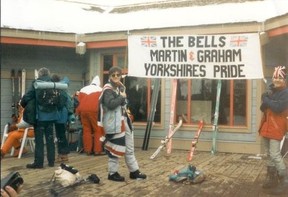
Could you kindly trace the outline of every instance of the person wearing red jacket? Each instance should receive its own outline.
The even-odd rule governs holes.
[[[285,135],[287,131],[288,102],[288,92],[286,74],[286,68],[283,66],[279,66],[275,68],[272,79],[271,92],[262,94],[262,103],[260,109],[264,114],[260,124],[259,133],[263,138],[264,146],[266,152],[268,157],[267,170],[267,179],[262,186],[262,187],[266,189],[270,189],[269,193],[276,194],[281,194],[288,190],[288,178],[284,161],[281,154],[280,145],[281,141]]]
[[[102,143],[99,138],[104,135],[103,128],[98,126],[97,122],[98,120],[98,109],[99,103],[98,101],[102,91],[102,89],[100,86],[100,80],[98,76],[95,76],[92,81],[91,84],[86,86],[81,89],[78,96],[79,104],[76,110],[76,114],[80,116],[81,123],[83,128],[83,145],[84,151],[89,155],[93,153],[96,155],[103,155],[104,153],[102,147]]]

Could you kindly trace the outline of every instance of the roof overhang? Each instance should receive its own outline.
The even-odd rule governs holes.
[[[207,25],[193,26],[164,28],[135,30],[131,31],[109,32],[105,32],[85,34],[64,33],[36,31],[32,30],[24,30],[5,28],[1,28],[1,43],[4,44],[33,45],[37,46],[66,47],[75,48],[78,42],[85,42],[87,49],[105,48],[124,47],[128,45],[127,41],[128,35],[168,35],[166,34],[177,35],[180,31],[182,35],[193,34],[222,34],[266,32],[270,37],[288,34],[288,14],[282,16],[276,17],[268,20],[264,23],[255,22],[220,24]]]

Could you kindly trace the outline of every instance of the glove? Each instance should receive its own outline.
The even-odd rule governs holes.
[[[95,174],[91,174],[88,178],[89,181],[93,183],[98,184],[100,181],[99,177]]]
[[[63,163],[60,164],[61,169],[65,170],[72,173],[73,174],[79,173],[77,172],[79,171],[71,166],[67,165]]]

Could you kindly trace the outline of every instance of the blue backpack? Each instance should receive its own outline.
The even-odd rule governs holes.
[[[36,80],[34,83],[35,92],[36,96],[37,110],[37,119],[41,121],[52,121],[59,120],[60,116],[61,116],[60,112],[67,102],[67,98],[64,91],[67,89],[68,85],[63,83],[58,82],[54,82],[48,81],[50,82],[40,80]]]
[[[205,180],[205,176],[202,171],[196,170],[196,167],[191,165],[188,165],[188,166],[180,170],[175,170],[173,174],[169,175],[169,181],[178,182],[182,182],[194,184],[200,183],[204,181]]]

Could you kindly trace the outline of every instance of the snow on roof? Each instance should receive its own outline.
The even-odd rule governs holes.
[[[182,7],[162,9],[145,9],[137,11],[133,11],[122,13],[114,13],[110,11],[117,6],[126,6],[132,4],[154,2],[158,0],[106,0],[26,0],[1,0],[1,27],[14,29],[70,33],[77,33],[81,34],[102,32],[125,31],[133,30],[188,26],[206,25],[245,22],[263,22],[268,19],[286,14],[288,13],[288,5],[287,0],[275,0],[249,1],[241,3],[230,3],[214,4],[202,6]],[[95,7],[101,8],[103,10],[96,10]],[[165,2],[163,0],[158,2]]]

